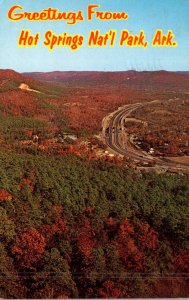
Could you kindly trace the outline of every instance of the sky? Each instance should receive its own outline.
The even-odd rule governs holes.
[[[146,70],[151,71],[157,70],[180,71],[189,71],[189,0],[80,0],[34,0],[0,0],[0,19],[1,23],[0,30],[0,69],[13,69],[19,72],[31,72],[38,71],[45,72],[57,70],[64,71],[116,71],[135,70],[142,71]],[[7,13],[13,5],[19,5],[23,7],[23,12],[38,12],[49,7],[56,8],[62,11],[75,11],[82,10],[85,20],[74,25],[67,25],[65,21],[32,21],[23,20],[15,22],[8,20]],[[49,30],[58,35],[62,34],[66,32],[73,35],[79,34],[84,36],[84,45],[76,51],[72,51],[67,47],[55,47],[53,51],[49,51],[43,44],[45,33]],[[116,21],[101,21],[94,17],[90,23],[87,19],[87,7],[91,4],[97,4],[101,7],[96,11],[123,11],[127,12],[129,16],[128,20]],[[136,35],[143,29],[150,44],[147,48],[131,48],[127,46],[120,47],[118,42],[121,30],[129,30],[130,33]],[[95,30],[99,29],[102,35],[111,30],[117,30],[117,35],[114,47],[88,47],[88,36],[91,30]],[[168,30],[172,30],[178,43],[178,47],[152,47],[151,44],[152,39],[157,29],[162,29],[163,33],[167,33]],[[18,38],[22,29],[26,30],[29,29],[32,34],[40,33],[40,39],[36,47],[18,47]]]

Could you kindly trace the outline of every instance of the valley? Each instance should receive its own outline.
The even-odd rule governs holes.
[[[189,266],[189,204],[189,129],[188,125],[189,109],[189,73],[159,71],[155,72],[138,72],[134,71],[120,72],[42,72],[21,74],[12,70],[0,70],[0,260],[0,297],[7,299],[128,298],[176,298],[189,296],[188,274]]]

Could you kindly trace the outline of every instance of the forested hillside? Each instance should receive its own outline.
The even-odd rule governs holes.
[[[175,119],[177,131],[173,125],[172,134],[179,133],[179,142],[184,150],[180,155],[188,153],[188,130],[186,102],[188,91],[189,75],[184,73],[162,72],[117,72],[113,73],[85,72],[61,72],[29,74],[30,78],[10,70],[0,70],[0,294],[0,298],[40,298],[109,298],[154,297],[189,297],[188,277],[189,263],[189,175],[170,174],[157,168],[156,173],[142,174],[151,170],[145,163],[141,172],[142,163],[137,163],[126,155],[121,157],[110,152],[100,135],[102,128],[102,119],[120,106],[139,102],[143,103],[160,100],[169,103],[176,103],[175,108],[178,112],[177,103],[169,100],[180,101],[179,119]],[[149,125],[142,129],[139,137],[147,149],[155,145],[150,137],[155,136],[162,124],[158,119],[156,128],[152,126],[155,118],[148,113]],[[138,122],[128,128],[131,134],[138,129]],[[161,134],[162,143],[168,143],[167,139]],[[142,109],[142,119],[146,113]],[[184,136],[181,141],[181,130]],[[185,119],[180,115],[184,112]]]
[[[177,297],[189,295],[187,274],[189,267],[189,246],[188,242],[189,216],[188,200],[189,196],[189,177],[178,175],[162,175],[148,174],[142,176],[131,171],[111,164],[100,162],[90,162],[73,155],[39,155],[19,154],[10,150],[5,152],[2,148],[0,154],[0,243],[0,297],[11,298],[51,298],[90,297],[94,298],[147,297]]]

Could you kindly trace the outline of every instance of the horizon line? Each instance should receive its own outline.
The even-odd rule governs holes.
[[[32,73],[51,73],[55,72],[59,73],[64,72],[76,72],[80,73],[83,72],[106,73],[116,73],[133,72],[141,73],[144,72],[163,72],[176,73],[180,72],[185,73],[189,72],[189,70],[169,70],[165,69],[147,70],[138,70],[134,69],[116,70],[58,70],[34,71],[19,71],[15,69],[5,68],[0,68],[0,71],[13,71],[21,74]]]

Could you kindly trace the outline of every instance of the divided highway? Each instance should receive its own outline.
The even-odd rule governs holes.
[[[148,105],[154,101],[147,103],[138,103],[124,106],[113,113],[109,116],[109,122],[103,122],[103,129],[102,133],[105,141],[108,147],[118,154],[125,156],[134,160],[137,162],[141,161],[140,162],[148,164],[151,163],[155,164],[156,167],[160,167],[162,169],[177,172],[189,173],[189,165],[170,161],[165,161],[162,159],[155,157],[153,157],[141,150],[135,149],[128,144],[128,140],[126,138],[125,130],[124,121],[132,112],[143,106]]]

